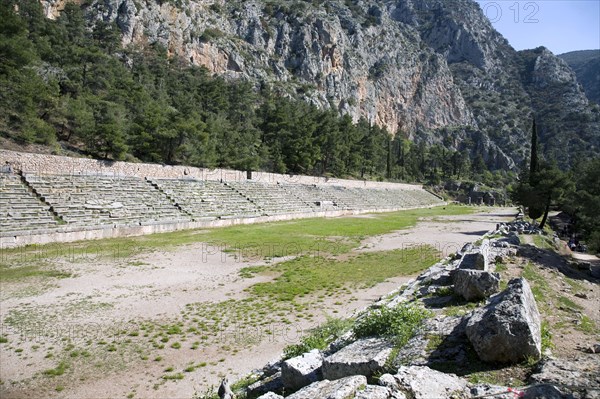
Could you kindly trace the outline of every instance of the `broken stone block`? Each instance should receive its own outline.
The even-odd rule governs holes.
[[[320,379],[321,377],[321,367],[323,363],[323,355],[316,349],[302,355],[287,360],[282,363],[281,370],[282,381],[285,388],[294,391],[304,387]]]
[[[392,351],[393,346],[389,341],[379,338],[369,338],[359,340],[347,346],[330,356],[324,359],[322,368],[323,378],[332,380],[354,375],[361,375],[369,377],[375,373],[381,371]]]
[[[499,291],[499,287],[500,277],[498,273],[492,273],[481,270],[458,269],[454,275],[454,292],[468,301],[472,301],[484,299]]]
[[[455,394],[459,398],[461,394],[465,397],[469,392],[467,381],[453,374],[448,374],[433,370],[425,366],[400,366],[398,373],[393,376],[398,388],[406,393],[408,397],[416,399],[448,398]]]
[[[367,380],[365,376],[360,375],[356,375],[343,378],[333,381],[326,380],[315,382],[308,386],[303,388],[299,391],[287,397],[287,399],[342,399],[353,398],[359,389],[367,385]]]

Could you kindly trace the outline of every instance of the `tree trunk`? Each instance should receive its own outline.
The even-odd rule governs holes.
[[[550,207],[551,202],[550,199],[548,199],[545,209],[543,217],[539,227],[541,229],[543,229],[547,220],[548,215]]]

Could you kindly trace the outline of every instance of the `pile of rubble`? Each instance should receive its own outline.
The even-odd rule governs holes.
[[[512,222],[506,223],[501,223],[497,224],[496,229],[492,234],[498,234],[507,235],[512,232],[520,234],[543,234],[543,230],[539,228],[538,224],[533,224],[529,222],[520,220],[517,220]]]
[[[395,350],[391,341],[381,337],[356,339],[351,331],[331,344],[325,351],[314,350],[290,359],[273,362],[258,372],[260,379],[246,389],[249,398],[273,399],[285,397],[291,399],[336,398],[376,399],[431,398],[516,398],[544,398],[579,397],[600,398],[600,380],[593,370],[600,370],[600,357],[594,355],[585,369],[579,362],[568,366],[551,359],[541,362],[538,370],[529,380],[530,386],[518,388],[471,383],[457,375],[440,371],[445,364],[451,371],[473,363],[473,350],[479,362],[497,364],[513,364],[532,359],[540,359],[542,355],[540,314],[528,282],[522,278],[511,279],[504,290],[499,292],[500,276],[491,269],[493,263],[503,261],[507,256],[516,254],[520,241],[515,232],[531,233],[535,227],[521,222],[500,225],[486,236],[501,234],[503,238],[484,239],[479,246],[468,244],[458,253],[434,265],[406,286],[374,304],[360,315],[359,319],[371,310],[386,306],[392,308],[402,303],[414,303],[435,311],[447,306],[459,296],[466,301],[485,301],[484,305],[463,316],[450,316],[438,311],[426,321],[420,332],[399,350]],[[429,343],[432,336],[439,337],[440,343],[432,352]],[[455,295],[436,295],[451,289]],[[575,380],[584,381],[575,387],[570,382]]]

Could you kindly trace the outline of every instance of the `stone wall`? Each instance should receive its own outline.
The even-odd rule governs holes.
[[[246,181],[247,173],[243,171],[216,168],[210,169],[187,166],[174,166],[168,165],[99,160],[86,158],[80,158],[0,150],[0,167],[4,167],[8,164],[16,171],[33,174],[94,175],[125,176],[182,179],[189,178],[218,181]],[[420,190],[423,186],[397,183],[353,180],[295,175],[289,175],[261,172],[252,172],[252,180],[275,184],[279,182],[283,183],[335,185],[347,187],[372,188],[385,188],[411,190]]]

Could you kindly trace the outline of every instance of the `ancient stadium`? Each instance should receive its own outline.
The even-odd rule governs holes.
[[[560,367],[569,371],[558,377],[560,383],[574,374],[582,376],[571,385],[572,392],[587,392],[595,357],[585,358],[578,348],[597,333],[597,266],[581,267],[549,249],[556,244],[530,223],[515,221],[516,208],[451,205],[417,185],[370,182],[120,162],[111,162],[2,151],[3,171],[0,175],[1,226],[1,397],[197,397],[271,397],[318,398],[348,391],[357,398],[386,398],[401,392],[427,397],[450,397],[452,392],[479,397],[553,391],[542,383]],[[508,306],[525,306],[501,322],[523,332],[510,338],[499,331],[494,341],[480,329],[498,328],[488,319]],[[546,362],[542,370],[527,367],[549,350],[564,359],[559,363]],[[577,328],[564,328],[574,309],[580,314]],[[431,386],[414,385],[417,380],[437,381]],[[561,340],[552,339],[551,331],[560,331]],[[493,302],[485,299],[502,290]],[[560,294],[543,293],[551,287]]]

